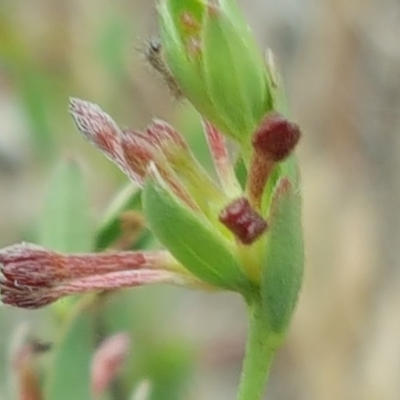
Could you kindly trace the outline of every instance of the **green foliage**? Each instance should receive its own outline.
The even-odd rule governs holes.
[[[95,243],[94,247],[96,251],[101,251],[106,249],[112,245],[122,234],[121,223],[120,217],[122,212],[134,210],[141,210],[141,191],[130,182],[115,196],[115,198],[111,203],[102,221],[97,230],[95,238]],[[146,239],[150,235],[146,232]]]
[[[61,335],[60,340],[55,346],[55,352],[52,364],[46,385],[45,400],[66,400],[87,399],[91,399],[91,385],[90,364],[95,345],[95,318],[93,297],[89,297],[75,306],[74,310],[70,310],[70,316],[68,321],[65,326],[65,332]]]
[[[92,224],[90,220],[85,182],[79,165],[74,160],[65,160],[60,163],[49,185],[47,196],[45,200],[43,213],[38,228],[38,242],[42,245],[47,248],[64,252],[83,252],[91,250],[93,233],[91,228]]]
[[[191,375],[192,371],[193,358],[191,352],[181,343],[175,343],[171,342],[156,346],[148,352],[146,359],[143,359],[143,363],[142,370],[145,376],[149,377],[153,383],[150,400],[173,400],[186,398],[185,393],[185,383]]]
[[[132,353],[128,360],[121,377],[122,384],[125,392],[129,392],[143,379],[149,379],[151,386],[151,400],[186,399],[184,392],[188,381],[193,373],[194,358],[196,351],[187,339],[176,334],[172,337],[167,337],[159,334],[169,330],[171,313],[164,311],[178,308],[181,297],[170,288],[156,287],[149,287],[142,290],[128,291],[111,296],[102,304],[100,315],[103,323],[104,330],[111,333],[124,331],[131,333],[133,344]]]
[[[287,178],[282,178],[277,185],[271,207],[270,227],[261,284],[261,293],[264,312],[272,330],[276,333],[284,333],[290,321],[298,296],[303,275],[304,257],[301,218],[301,202],[299,192]]]
[[[250,335],[254,339],[248,358],[249,371],[261,371],[257,386],[251,381],[253,374],[245,374],[245,385],[254,393],[262,393],[266,371],[276,347],[275,339],[283,337],[291,318],[299,292],[304,262],[297,169],[295,161],[292,157],[275,168],[266,187],[261,212],[268,218],[269,230],[263,240],[252,247],[238,249],[237,242],[223,235],[215,223],[218,211],[211,207],[214,219],[192,210],[157,181],[148,180],[143,195],[139,189],[130,184],[118,195],[96,230],[92,226],[85,182],[79,165],[71,159],[60,163],[49,186],[42,215],[37,227],[38,242],[48,248],[68,253],[108,250],[122,236],[121,213],[142,209],[155,236],[188,271],[209,285],[242,293],[256,310],[251,317],[255,327]],[[202,116],[215,124],[221,131],[242,144],[236,171],[242,187],[246,187],[251,157],[251,136],[260,119],[271,109],[282,111],[284,104],[281,87],[272,89],[270,70],[266,68],[251,34],[234,0],[220,0],[210,7],[202,0],[166,0],[159,3],[160,28],[163,47],[167,63],[185,95]],[[90,361],[96,345],[96,334],[102,338],[115,331],[127,330],[141,349],[129,361],[131,367],[124,371],[122,394],[126,397],[134,384],[143,378],[150,378],[153,388],[151,400],[183,399],[185,382],[191,372],[192,354],[186,347],[176,343],[159,343],[148,333],[156,331],[147,318],[139,318],[156,310],[164,314],[163,297],[153,296],[140,303],[140,297],[129,297],[119,293],[114,295],[116,307],[111,307],[98,297],[86,297],[79,303],[62,300],[63,313],[57,313],[61,306],[51,307],[52,318],[65,324],[63,335],[56,341],[52,362],[45,374],[46,400],[91,399],[90,376]],[[0,24],[0,32],[11,33],[14,48],[0,49],[0,55],[11,67],[38,154],[51,161],[58,154],[50,120],[63,121],[49,110],[66,94],[53,89],[62,86],[68,77],[41,70],[29,57],[28,48],[4,24]],[[125,86],[124,48],[131,38],[114,13],[94,35],[96,55],[111,80],[105,87],[111,87],[114,95]],[[262,265],[261,282],[250,283],[241,264],[245,260],[237,255],[241,250]],[[143,235],[133,244],[133,248],[150,249],[152,235],[145,229]],[[114,107],[127,107],[119,94]],[[268,246],[259,255],[260,243]],[[198,192],[203,195],[203,186],[197,185]],[[255,399],[244,394],[243,400]],[[95,87],[102,82],[93,79]],[[206,205],[212,202],[204,195]]]
[[[234,255],[234,251],[227,240],[214,228],[206,218],[194,212],[159,184],[149,179],[144,189],[144,212],[153,232],[161,243],[165,245],[174,256],[192,273],[207,283],[232,290],[244,291],[249,290],[249,284]]]
[[[50,91],[47,88],[50,82],[30,65],[21,64],[14,72],[16,80],[20,86],[20,92],[22,101],[22,105],[25,112],[29,119],[31,131],[36,152],[45,160],[54,157],[55,147],[55,139],[50,127],[49,116],[49,108],[51,99],[48,95]]]

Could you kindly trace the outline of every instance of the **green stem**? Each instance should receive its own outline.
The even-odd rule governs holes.
[[[261,400],[265,389],[271,363],[276,350],[282,339],[272,332],[265,321],[265,317],[262,313],[259,301],[248,304],[248,309],[249,319],[248,334],[245,358],[243,363],[241,379],[239,387],[238,400]]]

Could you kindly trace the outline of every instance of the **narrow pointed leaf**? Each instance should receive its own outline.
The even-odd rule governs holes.
[[[186,206],[166,189],[154,181],[150,179],[144,189],[144,212],[152,230],[158,239],[173,255],[179,261],[191,272],[196,276],[209,284],[233,290],[248,290],[248,282],[233,254],[233,249],[229,244],[213,227],[206,218],[199,214],[195,213]]]
[[[272,203],[272,213],[270,217],[270,230],[268,234],[268,241],[262,275],[261,291],[263,306],[272,329],[278,333],[284,333],[288,325],[297,301],[303,275],[304,255],[301,219],[301,204],[299,192],[290,182],[287,178],[282,178],[277,184]]]

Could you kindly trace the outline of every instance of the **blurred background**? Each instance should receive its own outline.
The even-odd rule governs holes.
[[[241,5],[261,47],[273,48],[285,80],[293,119],[302,126],[303,136],[299,150],[304,192],[304,220],[307,260],[305,282],[289,337],[275,359],[266,398],[279,400],[399,399],[400,385],[400,2],[393,0],[241,0]],[[200,158],[208,162],[203,143],[197,137],[199,126],[191,109],[172,100],[165,86],[146,64],[139,50],[144,42],[157,35],[155,2],[143,0],[0,0],[0,248],[21,240],[36,240],[37,227],[43,214],[49,185],[62,159],[75,159],[82,170],[92,226],[96,228],[113,196],[126,182],[125,177],[78,134],[67,112],[68,96],[75,96],[97,103],[111,114],[120,125],[144,128],[153,116],[166,119],[188,135]],[[243,307],[236,296],[198,293],[175,288],[152,287],[121,292],[110,297],[101,308],[101,336],[124,330],[132,338],[131,354],[119,381],[104,398],[115,400],[127,399],[141,378],[148,377],[153,383],[152,400],[175,400],[234,399],[240,371],[246,324]],[[12,351],[17,333],[24,323],[39,340],[54,342],[59,338],[58,313],[52,308],[28,312],[3,307],[0,311],[0,400],[11,400],[15,376]]]

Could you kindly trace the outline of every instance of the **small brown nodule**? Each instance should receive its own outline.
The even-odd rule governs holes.
[[[219,216],[219,220],[230,230],[241,243],[246,244],[251,244],[259,238],[266,230],[268,226],[266,221],[262,217],[262,216],[253,209],[246,198],[242,197],[235,200],[222,210]]]
[[[289,156],[297,144],[300,138],[300,128],[295,124],[290,122],[279,113],[271,113],[264,118],[254,134],[252,142],[254,149],[258,152],[263,154],[271,160],[277,162],[282,160]]]

